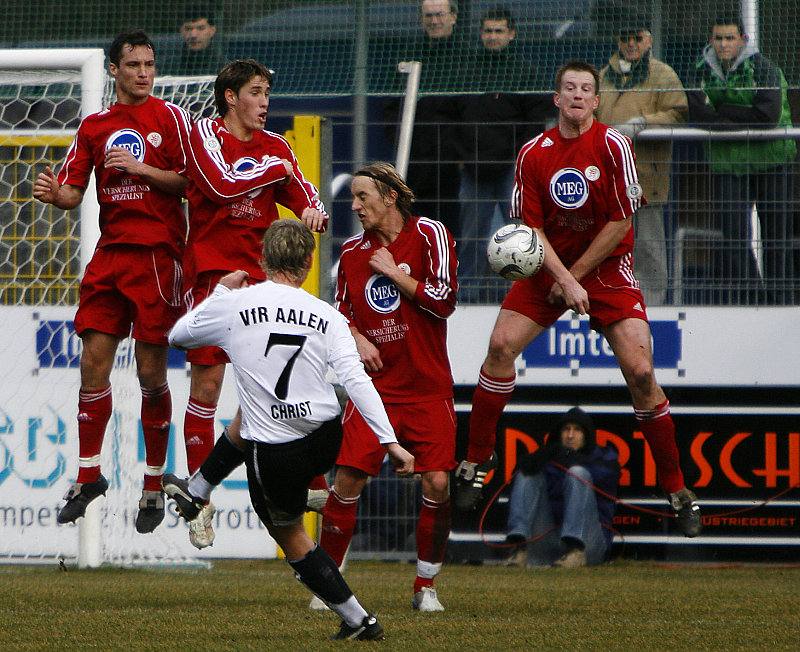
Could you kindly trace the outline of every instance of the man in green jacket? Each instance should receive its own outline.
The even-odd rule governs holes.
[[[716,274],[722,303],[787,305],[793,302],[794,273],[790,243],[793,233],[790,205],[791,191],[791,162],[797,153],[794,141],[787,139],[762,140],[743,139],[739,140],[711,140],[705,148],[712,175],[712,213],[715,227],[723,233],[723,246],[717,249]],[[765,129],[791,126],[786,80],[780,68],[760,53],[755,45],[750,43],[738,16],[725,14],[714,21],[711,38],[695,68],[694,91],[688,93],[691,119],[695,124],[716,130],[730,130],[750,128]],[[752,244],[750,217],[754,203],[760,220],[764,270],[759,270]]]
[[[653,37],[647,21],[632,19],[618,31],[617,39],[618,51],[611,56],[607,65],[601,70],[600,101],[596,114],[598,121],[612,126],[633,140],[639,179],[648,204],[638,209],[634,217],[635,243],[633,253],[634,272],[648,306],[664,304],[666,300],[668,276],[664,209],[668,200],[672,154],[672,141],[636,141],[636,135],[646,127],[659,127],[684,123],[688,115],[687,100],[680,78],[669,65],[651,56]]]

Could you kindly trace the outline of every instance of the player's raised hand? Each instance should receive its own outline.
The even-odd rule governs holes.
[[[250,277],[248,272],[241,270],[237,270],[224,276],[220,279],[219,284],[232,290],[243,288],[248,286],[248,281]]]
[[[283,180],[279,181],[280,185],[289,185],[294,178],[294,171],[291,162],[285,159],[280,159],[283,164],[286,172],[286,175]]]
[[[413,455],[407,451],[398,443],[392,443],[384,445],[390,461],[396,473],[401,476],[407,476],[413,474],[415,459]]]
[[[44,171],[38,175],[34,183],[33,194],[34,198],[45,203],[54,203],[58,195],[58,192],[60,187],[56,175],[48,165]]]
[[[317,232],[322,232],[326,229],[327,216],[322,212],[312,207],[306,207],[303,212],[300,219],[310,230]]]
[[[390,272],[397,268],[396,262],[391,254],[386,247],[382,247],[376,250],[375,250],[370,259],[369,264],[373,271],[389,276]]]
[[[107,168],[115,168],[133,175],[139,175],[142,171],[144,164],[137,160],[128,149],[120,147],[111,147],[105,151],[104,166]]]

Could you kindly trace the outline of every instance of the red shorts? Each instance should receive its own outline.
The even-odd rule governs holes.
[[[631,255],[608,258],[595,270],[582,280],[581,284],[588,293],[590,306],[590,327],[598,331],[603,327],[626,318],[635,318],[647,321],[646,308],[638,282],[633,275]],[[547,302],[547,296],[554,283],[552,276],[546,272],[535,275],[531,278],[515,282],[503,302],[502,308],[514,311],[528,317],[541,326],[549,328],[567,309],[561,304],[553,305]]]
[[[167,334],[177,320],[185,312],[181,295],[182,273],[181,263],[162,248],[118,244],[96,249],[80,284],[80,304],[74,320],[75,330],[79,335],[88,328],[124,339],[130,334],[133,324],[133,338],[144,343],[167,345]]]
[[[456,422],[453,399],[444,399],[417,403],[385,403],[386,411],[400,444],[415,456],[415,472],[448,471],[456,467],[455,456]],[[355,467],[373,476],[378,476],[386,451],[350,400],[348,402],[343,415],[343,440],[337,461],[338,465]]]
[[[212,293],[221,278],[229,272],[214,270],[202,272],[198,275],[192,288],[187,291],[187,301],[189,309],[197,306]],[[208,346],[187,350],[186,357],[188,362],[201,365],[213,365],[230,363],[229,357],[220,347]]]

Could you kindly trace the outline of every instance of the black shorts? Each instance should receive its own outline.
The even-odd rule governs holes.
[[[281,526],[291,525],[301,519],[306,508],[308,486],[313,478],[328,471],[336,461],[342,440],[342,428],[340,418],[336,417],[304,437],[286,443],[276,444],[248,441],[245,458],[251,502],[262,523],[266,526],[272,525]]]

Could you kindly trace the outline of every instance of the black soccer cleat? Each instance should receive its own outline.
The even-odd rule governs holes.
[[[78,518],[84,516],[87,507],[90,502],[101,495],[105,495],[109,485],[104,476],[100,475],[96,481],[89,483],[73,483],[63,498],[66,502],[65,506],[59,510],[56,521],[60,524],[72,523]]]
[[[335,635],[331,636],[331,640],[361,640],[372,641],[384,639],[384,631],[374,615],[368,614],[359,626],[353,627],[349,625],[344,620],[341,624],[340,629]]]
[[[138,533],[145,534],[153,532],[164,519],[165,511],[165,505],[163,492],[144,490],[139,503],[139,508],[135,522],[135,527]]]
[[[186,521],[194,521],[200,512],[206,504],[206,502],[190,493],[188,487],[188,479],[183,479],[179,478],[173,474],[168,473],[163,475],[162,480],[162,486],[166,495],[174,501],[179,512],[183,516]]]
[[[669,495],[670,505],[676,514],[676,523],[679,530],[687,537],[691,538],[696,536],[702,531],[702,519],[699,506],[696,500],[696,495],[685,487]]]
[[[494,451],[487,461],[480,463],[474,463],[466,461],[462,461],[455,470],[454,505],[459,511],[471,511],[477,508],[481,500],[483,489],[487,474],[497,467],[497,457]]]

